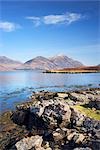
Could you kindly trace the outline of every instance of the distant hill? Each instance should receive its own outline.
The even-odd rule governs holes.
[[[0,66],[0,71],[9,71],[9,69],[1,65]]]
[[[65,68],[69,68],[74,67],[72,68],[77,67],[83,66],[84,65],[80,62],[70,58],[64,55],[57,55],[59,56],[51,57],[49,60],[54,63],[57,67],[59,69]]]
[[[0,56],[0,71],[6,71],[13,70],[21,65],[22,65],[22,63],[18,61],[16,61],[4,56]]]
[[[47,69],[51,69],[56,68],[56,65],[48,59],[44,57],[40,56],[37,56],[37,57],[30,60],[26,62],[22,65],[22,68],[27,69],[40,69],[44,70]]]
[[[47,70],[56,69],[60,69],[74,67],[78,67],[83,66],[83,64],[68,57],[63,55],[59,56],[59,55],[54,57],[48,58],[44,58],[46,57],[39,56],[28,61],[23,64],[20,68],[21,69],[38,69]]]

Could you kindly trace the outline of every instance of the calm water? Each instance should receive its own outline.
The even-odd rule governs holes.
[[[13,72],[0,72],[0,110],[1,112],[6,110],[13,109],[17,103],[30,99],[28,97],[31,95],[32,91],[48,90],[49,91],[64,91],[77,89],[91,87],[100,87],[100,73],[76,74],[44,74],[40,72],[32,71],[17,71]]]

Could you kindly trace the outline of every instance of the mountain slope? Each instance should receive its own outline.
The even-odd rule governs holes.
[[[0,56],[0,71],[4,71],[13,70],[21,65],[22,65],[22,63],[18,61],[16,61],[4,56]]]
[[[62,55],[57,55],[59,56],[51,57],[49,60],[54,63],[57,67],[58,69],[67,68],[73,68],[71,67],[75,68],[73,67],[79,67],[84,65],[80,62],[72,59],[66,56]]]
[[[83,64],[68,57],[63,55],[59,56],[58,54],[58,56],[50,58],[46,58],[41,56],[39,56],[28,61],[23,64],[20,68],[21,69],[41,69],[45,70],[60,69],[74,67],[78,67],[83,66]]]
[[[23,64],[21,62],[10,59],[4,56],[0,56],[0,68],[1,72],[3,70],[7,70],[22,69],[37,69],[48,70],[57,69],[72,68],[83,66],[83,64],[68,57],[63,55],[59,55],[54,57],[49,58],[41,57],[43,56],[38,56],[28,61]]]
[[[40,56],[37,56],[37,57],[28,61],[24,63],[25,64],[21,66],[25,68],[23,69],[44,69],[42,70],[46,69],[50,69],[57,68],[55,64],[48,59],[44,57]]]

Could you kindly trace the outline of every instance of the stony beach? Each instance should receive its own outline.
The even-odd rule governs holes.
[[[100,148],[100,88],[96,88],[94,89],[90,89],[77,91],[65,92],[51,92],[45,91],[33,92],[30,97],[30,101],[16,105],[16,110],[3,113],[0,117],[0,150],[99,150]]]

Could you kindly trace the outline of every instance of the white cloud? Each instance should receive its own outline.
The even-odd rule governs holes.
[[[14,31],[22,26],[19,25],[11,22],[4,21],[0,21],[0,29],[6,32],[10,32]]]
[[[25,18],[28,19],[32,20],[32,21],[36,27],[37,26],[38,26],[43,23],[47,25],[51,24],[52,25],[61,24],[65,24],[69,25],[74,22],[78,21],[83,18],[85,17],[81,14],[77,13],[70,13],[68,12],[64,14],[55,15],[51,14],[53,15],[50,15],[39,17],[34,16],[28,17]]]
[[[60,23],[71,24],[73,22],[77,21],[82,18],[82,15],[81,14],[73,13],[65,13],[67,14],[57,15],[52,15],[44,16],[43,20],[44,18],[44,23],[47,24],[62,24]]]
[[[42,20],[38,17],[34,16],[30,16],[25,18],[31,20],[36,27],[40,25],[41,21]]]

